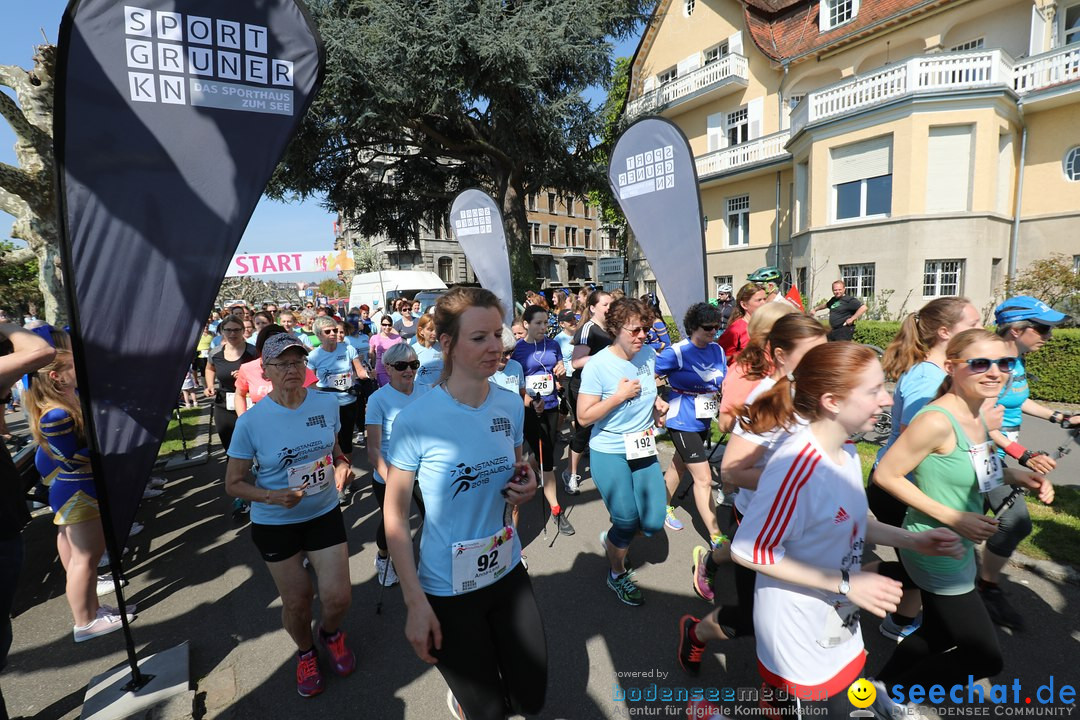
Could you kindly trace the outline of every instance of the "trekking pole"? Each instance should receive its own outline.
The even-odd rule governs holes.
[[[543,534],[545,541],[548,536],[546,526],[546,499],[543,493],[544,481],[544,468],[542,456],[542,439],[538,438],[538,447],[537,458],[540,470],[540,474],[539,478],[538,487],[540,489],[541,501],[540,505],[543,528]]]
[[[189,453],[183,429],[182,417],[179,408],[174,408],[174,412],[178,425],[178,429],[182,445],[184,458],[186,460],[190,459]]]

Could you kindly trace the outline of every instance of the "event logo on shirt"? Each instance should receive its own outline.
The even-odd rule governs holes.
[[[293,61],[269,57],[268,31],[265,26],[167,11],[155,11],[135,6],[124,6],[124,50],[128,72],[129,95],[132,101],[174,105],[186,105],[291,116],[295,113]]]
[[[294,448],[284,447],[278,451],[279,463],[282,468],[288,468],[299,458],[308,456],[312,454],[320,454],[326,452],[326,443],[321,440],[315,440]],[[315,423],[309,422],[309,426]],[[323,427],[326,427],[324,420]],[[317,416],[321,419],[323,416]]]
[[[322,428],[327,428],[327,423],[324,415],[317,415],[309,417],[306,423],[307,427],[313,427],[317,425]]]
[[[472,464],[460,463],[451,471],[450,482],[456,488],[450,500],[456,499],[462,493],[489,483],[491,476],[503,473],[513,472],[513,464],[511,459],[506,456],[501,457]]]
[[[512,426],[509,419],[504,417],[499,417],[493,419],[490,429],[492,433],[504,432],[507,437],[512,437]]]

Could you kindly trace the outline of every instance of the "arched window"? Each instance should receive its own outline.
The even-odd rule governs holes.
[[[692,15],[695,8],[695,0],[684,0],[684,16],[689,17]]]
[[[443,282],[449,284],[453,282],[453,261],[451,257],[443,256],[438,259],[438,275]]]
[[[1068,180],[1073,181],[1080,181],[1080,147],[1074,147],[1066,153],[1064,161],[1064,171]]]

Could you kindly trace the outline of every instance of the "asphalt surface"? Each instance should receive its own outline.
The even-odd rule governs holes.
[[[147,529],[130,540],[125,565],[130,583],[126,600],[138,604],[139,615],[132,628],[140,656],[190,641],[195,703],[190,713],[196,718],[275,718],[313,712],[324,718],[433,719],[450,717],[445,704],[446,689],[436,669],[419,661],[403,637],[405,611],[398,587],[382,592],[382,614],[374,612],[380,595],[374,572],[376,509],[363,449],[355,451],[358,491],[346,511],[354,600],[344,627],[360,661],[356,674],[344,679],[328,674],[326,692],[307,700],[295,694],[293,647],[280,624],[280,605],[270,577],[250,540],[246,522],[235,521],[221,482],[225,466],[216,441],[208,463],[170,475],[165,495],[145,502],[138,516]],[[543,537],[539,500],[523,508],[521,532],[548,643],[549,675],[543,718],[686,717],[685,703],[615,701],[618,688],[754,688],[759,685],[752,639],[710,646],[698,678],[687,677],[676,661],[678,619],[687,612],[700,616],[711,609],[691,591],[691,550],[703,541],[703,531],[692,524],[692,495],[685,496],[677,513],[687,528],[634,542],[629,554],[647,603],[639,609],[622,605],[608,588],[597,535],[607,527],[607,516],[593,482],[587,482],[581,495],[564,501],[578,534],[558,537],[549,521]],[[25,532],[26,560],[15,604],[14,643],[0,684],[13,717],[78,718],[86,683],[94,675],[125,661],[121,633],[77,645],[71,641],[71,616],[63,594],[64,575],[56,555],[55,534],[46,511],[41,511]],[[997,631],[1007,660],[1005,670],[994,682],[1012,684],[1015,678],[1031,694],[1053,676],[1055,687],[1080,685],[1080,587],[1052,581],[1010,565],[1004,587],[1015,605],[1022,608],[1029,628],[1022,632]],[[864,615],[863,630],[871,675],[886,662],[892,644],[877,632],[877,621]],[[717,578],[719,601],[735,601],[727,568]]]

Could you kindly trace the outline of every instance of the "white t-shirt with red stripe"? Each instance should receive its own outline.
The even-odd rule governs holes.
[[[868,511],[860,463],[853,445],[846,445],[842,464],[836,465],[822,449],[809,427],[802,427],[779,445],[763,472],[757,490],[733,542],[731,552],[758,565],[773,565],[786,557],[811,566],[854,572],[860,569]],[[778,580],[759,573],[755,593],[754,621],[760,674],[768,683],[791,690],[802,698],[811,699],[842,692],[860,675],[865,657],[857,607],[838,592],[826,592]]]

